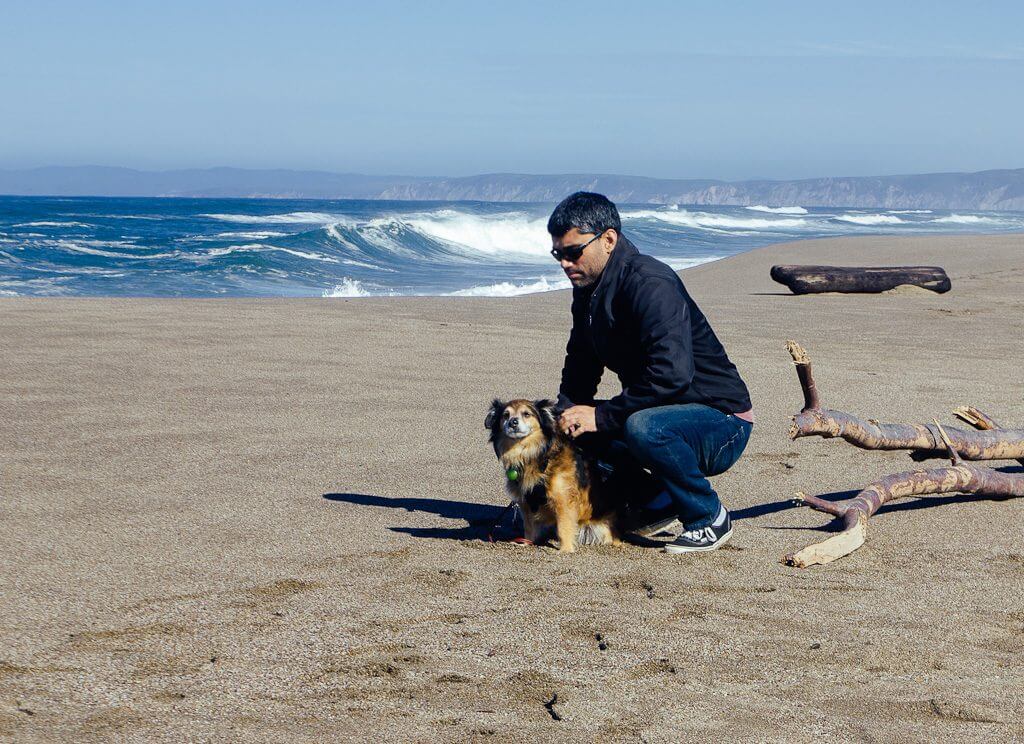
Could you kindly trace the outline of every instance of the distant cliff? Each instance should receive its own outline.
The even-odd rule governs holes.
[[[1024,169],[953,173],[868,177],[837,177],[782,181],[763,180],[732,182],[709,180],[657,179],[633,176],[580,174],[558,175],[491,174],[453,178],[378,176],[308,171],[221,168],[152,172],[120,168],[86,167],[53,167],[24,170],[0,170],[0,195],[49,195],[216,197],[272,198],[515,201],[524,202],[556,202],[572,191],[582,189],[602,192],[616,202],[694,205],[751,205],[823,207],[916,208],[1024,211]]]

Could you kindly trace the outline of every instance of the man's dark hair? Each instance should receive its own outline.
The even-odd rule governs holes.
[[[547,230],[553,237],[560,238],[573,228],[584,234],[598,234],[612,228],[621,233],[621,220],[616,206],[606,197],[600,194],[580,191],[572,194],[559,203],[549,218]]]

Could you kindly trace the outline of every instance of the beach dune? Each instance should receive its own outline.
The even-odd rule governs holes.
[[[515,298],[406,298],[329,300],[0,299],[0,738],[23,741],[114,740],[677,741],[689,737],[727,741],[1007,741],[1024,738],[1024,503],[954,496],[895,503],[871,519],[866,546],[836,563],[803,571],[779,564],[780,555],[822,538],[828,517],[791,504],[792,493],[839,494],[914,465],[904,452],[863,452],[839,441],[788,439],[789,417],[803,401],[784,342],[793,338],[809,349],[824,405],[890,421],[948,421],[955,405],[974,404],[1006,425],[1024,426],[1024,235],[829,239],[772,246],[687,270],[681,274],[749,385],[757,418],[748,451],[731,471],[713,480],[737,525],[729,546],[711,555],[671,556],[640,546],[583,548],[573,555],[486,541],[487,530],[508,502],[482,423],[491,397],[549,397],[556,392],[570,320],[567,291]],[[793,297],[767,275],[774,263],[940,265],[948,271],[953,291]]]

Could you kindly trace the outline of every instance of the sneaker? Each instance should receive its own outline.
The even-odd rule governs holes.
[[[623,531],[648,538],[663,532],[670,532],[673,536],[679,533],[683,526],[678,517],[674,505],[670,505],[662,509],[651,509],[639,507],[627,513]]]
[[[725,521],[719,526],[712,525],[699,529],[686,531],[682,533],[673,541],[665,545],[664,552],[678,554],[682,553],[710,551],[719,548],[731,537],[732,531],[731,518],[726,511]]]

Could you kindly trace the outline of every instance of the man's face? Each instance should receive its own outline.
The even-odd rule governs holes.
[[[574,261],[564,258],[558,262],[574,287],[585,287],[595,284],[599,279],[617,242],[617,233],[613,228],[605,231],[585,248],[578,260]],[[595,237],[594,233],[581,233],[576,228],[572,228],[561,237],[552,237],[552,248],[563,248],[583,245]]]

